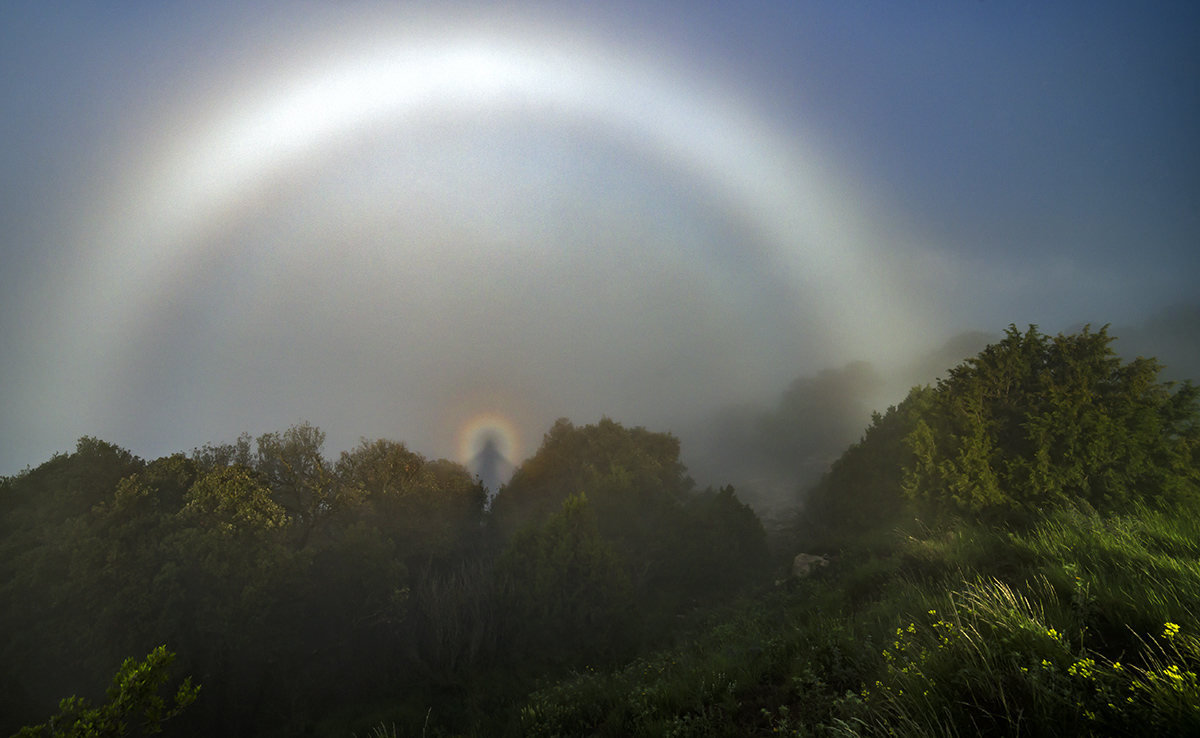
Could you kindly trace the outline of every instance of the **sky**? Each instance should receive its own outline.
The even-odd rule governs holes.
[[[1170,379],[1200,378],[1200,5],[1188,3],[993,2],[829,2],[305,3],[0,3],[0,475],[14,474],[95,435],[148,458],[310,422],[326,431],[330,456],[367,438],[399,439],[421,454],[469,462],[489,440],[514,464],[534,452],[556,417],[589,424],[603,417],[676,434],[701,481],[751,481],[757,472],[738,462],[735,439],[790,420],[809,473],[859,433],[871,410],[885,408],[1015,324],[1054,332],[1110,324],[1123,354],[1159,356]]]

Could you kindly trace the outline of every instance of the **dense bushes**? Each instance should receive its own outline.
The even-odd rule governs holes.
[[[905,400],[883,414],[875,413],[861,440],[849,447],[821,480],[807,495],[802,523],[806,537],[819,546],[845,542],[848,535],[861,534],[881,528],[889,529],[897,525],[911,510],[903,488],[905,469],[913,465],[914,455],[907,440],[933,402],[934,391],[926,387],[913,388]]]
[[[1174,503],[1197,492],[1200,427],[1197,423],[1197,389],[1188,383],[1178,387],[1156,381],[1160,366],[1153,360],[1139,358],[1125,365],[1114,353],[1105,329],[1049,338],[1031,327],[1024,335],[1011,326],[1003,340],[950,372],[934,393],[933,406],[919,419],[906,441],[915,456],[905,472],[904,491],[923,510],[956,512],[990,520],[1036,516],[1038,511],[1084,501],[1100,510],[1119,510],[1132,502]]]
[[[325,435],[308,425],[147,462],[96,439],[82,439],[77,449],[0,485],[0,629],[12,635],[0,643],[1,732],[44,717],[61,694],[98,695],[111,664],[164,643],[179,655],[178,668],[205,683],[204,697],[171,728],[178,731],[305,730],[314,718],[346,700],[385,699],[414,687],[458,691],[492,671],[534,675],[628,655],[652,634],[643,624],[671,620],[678,604],[740,586],[766,553],[761,524],[730,490],[693,494],[673,437],[607,421],[578,428],[563,420],[497,499],[496,516],[488,519],[485,488],[457,463],[423,458],[395,441],[364,441],[332,462],[321,453]]]
[[[906,400],[883,415],[876,414],[861,441],[849,448],[809,496],[807,518],[810,532],[821,530],[836,537],[902,525],[916,517],[928,520],[957,517],[990,522],[1019,523],[1036,521],[1044,511],[1084,502],[1101,511],[1119,511],[1132,504],[1172,505],[1200,493],[1200,427],[1196,386],[1157,382],[1160,367],[1152,358],[1123,363],[1112,350],[1106,329],[1048,338],[1032,326],[1025,334],[1010,326],[1004,339],[952,370],[935,388],[915,387]]]
[[[627,429],[607,418],[592,426],[577,427],[562,419],[547,433],[540,449],[521,466],[493,502],[493,524],[503,531],[514,530],[524,521],[538,523],[557,511],[570,494],[585,494],[599,534],[618,553],[639,602],[666,612],[705,594],[765,578],[766,542],[760,521],[751,509],[737,500],[733,489],[693,491],[694,484],[679,460],[679,442],[672,436],[639,428]]]
[[[646,655],[623,667],[577,674],[530,695],[514,734],[567,736],[686,735],[723,736],[1137,736],[1193,736],[1200,730],[1200,614],[1200,507],[1168,512],[1145,510],[1115,517],[1065,508],[1022,533],[1004,533],[976,524],[936,529],[895,542],[886,567],[867,555],[850,558],[723,615],[673,649]],[[847,581],[879,578],[885,576],[866,601],[852,596]]]
[[[533,523],[519,532],[497,563],[497,575],[512,581],[509,602],[516,626],[512,645],[522,653],[539,656],[560,663],[608,661],[615,655],[626,655],[637,642],[634,593],[624,564],[614,547],[600,536],[592,509],[583,495],[567,498],[561,509],[542,524]]]
[[[1056,736],[1064,735],[1191,736],[1200,731],[1200,518],[1197,390],[1156,381],[1157,363],[1142,358],[1124,365],[1112,353],[1105,330],[1053,338],[1011,328],[1004,340],[952,371],[936,388],[915,388],[901,404],[874,418],[862,439],[847,450],[809,497],[800,534],[803,546],[841,552],[833,566],[757,601],[682,647],[642,658],[624,669],[580,674],[533,694],[522,714],[521,730],[531,735]]]
[[[322,456],[323,434],[309,425],[150,461],[94,439],[0,484],[0,629],[1,731],[44,718],[62,693],[96,697],[112,664],[163,643],[180,654],[178,667],[204,684],[204,696],[171,729],[201,733],[301,733],[366,728],[341,714],[394,716],[411,735],[456,732],[568,735],[1189,735],[1200,727],[1200,527],[1200,426],[1195,387],[1158,383],[1153,360],[1116,360],[1105,330],[1052,338],[1011,328],[1001,342],[879,415],[809,495],[800,535],[805,550],[839,551],[831,566],[698,626],[706,607],[771,576],[763,527],[731,489],[694,491],[673,436],[604,420],[581,428],[561,419],[486,510],[486,491],[461,465],[422,458],[395,441],[365,441],[333,462]],[[673,641],[676,648],[647,656],[646,647]],[[551,679],[526,699],[534,679]]]
[[[132,730],[141,735],[161,732],[162,723],[176,717],[196,699],[201,688],[192,685],[190,679],[184,679],[177,689],[170,705],[159,693],[169,679],[168,670],[176,655],[159,646],[140,662],[133,658],[126,659],[114,677],[107,691],[107,702],[94,708],[88,700],[72,696],[61,701],[58,714],[44,724],[24,727],[14,738],[120,738]]]

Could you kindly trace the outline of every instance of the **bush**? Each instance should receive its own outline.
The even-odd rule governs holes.
[[[613,548],[600,537],[590,505],[584,496],[567,498],[561,510],[543,524],[532,523],[519,532],[497,563],[497,574],[510,583],[510,602],[517,631],[517,649],[561,664],[609,658],[636,642],[630,638],[635,619],[633,592],[623,563]]]
[[[1119,510],[1136,503],[1170,504],[1197,494],[1200,472],[1197,464],[1200,433],[1196,388],[1189,383],[1177,386],[1155,380],[1161,366],[1153,359],[1139,358],[1125,365],[1115,354],[1105,328],[1049,339],[1032,326],[1024,335],[1011,325],[1004,339],[953,370],[935,389],[932,406],[919,418],[905,441],[915,455],[904,471],[903,492],[930,515],[964,515],[985,520],[1018,522],[1036,519],[1042,510],[1077,504],[1081,500],[1099,510]]]
[[[13,738],[115,738],[126,735],[132,726],[138,734],[160,733],[162,723],[178,715],[197,698],[201,687],[192,685],[190,677],[183,681],[174,695],[174,706],[169,708],[159,692],[169,678],[168,670],[176,656],[161,645],[148,654],[143,662],[130,657],[122,665],[107,692],[108,702],[98,707],[92,708],[88,700],[72,696],[61,701],[59,714],[51,718],[46,724],[24,727]]]

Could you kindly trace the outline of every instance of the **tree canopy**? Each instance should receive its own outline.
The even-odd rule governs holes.
[[[681,460],[677,437],[604,419],[586,426],[559,419],[488,506],[486,488],[459,463],[424,457],[395,440],[365,440],[332,459],[324,453],[324,433],[310,424],[146,461],[105,441],[83,437],[74,451],[0,482],[0,632],[14,634],[0,642],[0,732],[44,719],[62,694],[83,695],[67,707],[82,716],[102,694],[111,665],[164,644],[205,688],[202,696],[170,728],[198,733],[303,732],[335,705],[390,693],[468,693],[488,675],[557,674],[617,659],[644,645],[668,639],[682,614],[773,577],[764,526],[732,487],[697,490]],[[844,451],[807,497],[802,524],[827,549],[913,522],[966,521],[1019,527],[1054,508],[1111,511],[1167,507],[1200,497],[1200,397],[1192,384],[1160,382],[1155,359],[1119,360],[1106,329],[1051,337],[1010,327],[1003,339],[873,418],[860,439]],[[796,402],[779,432],[798,423],[811,404]],[[813,387],[793,385],[796,395],[813,396]],[[778,453],[797,444],[783,438]]]
[[[1160,363],[1146,357],[1123,363],[1114,351],[1106,328],[1048,337],[1032,326],[1023,333],[1011,325],[1003,339],[955,368],[934,387],[916,387],[901,404],[875,416],[862,439],[848,449],[809,497],[809,524],[865,529],[884,524],[893,525],[906,514],[934,517],[960,516],[992,522],[1018,522],[1046,509],[1083,503],[1099,510],[1117,510],[1134,503],[1165,505],[1200,491],[1200,416],[1196,386],[1157,381]]]
[[[44,718],[63,693],[98,698],[112,663],[163,644],[178,656],[180,669],[205,683],[204,695],[171,727],[205,734],[255,731],[273,716],[288,715],[286,730],[297,732],[326,706],[406,685],[435,684],[451,690],[490,668],[566,668],[615,657],[640,641],[645,621],[666,621],[687,598],[738,588],[766,556],[762,526],[731,490],[694,494],[674,437],[604,420],[595,425],[554,424],[539,452],[520,468],[488,514],[486,489],[461,464],[425,457],[392,440],[365,440],[331,460],[323,450],[325,435],[309,424],[147,461],[93,437],[81,439],[76,450],[0,483],[0,631],[18,635],[0,641],[0,733]]]

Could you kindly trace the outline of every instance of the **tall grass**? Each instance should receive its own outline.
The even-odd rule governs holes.
[[[1193,510],[1172,513],[1143,509],[1112,518],[1084,509],[1055,513],[1031,529],[1016,531],[959,526],[898,536],[884,556],[864,554],[763,598],[684,645],[640,660],[619,670],[579,673],[533,694],[520,715],[520,732],[530,735],[644,735],[943,736],[1200,735],[1200,516]]]

